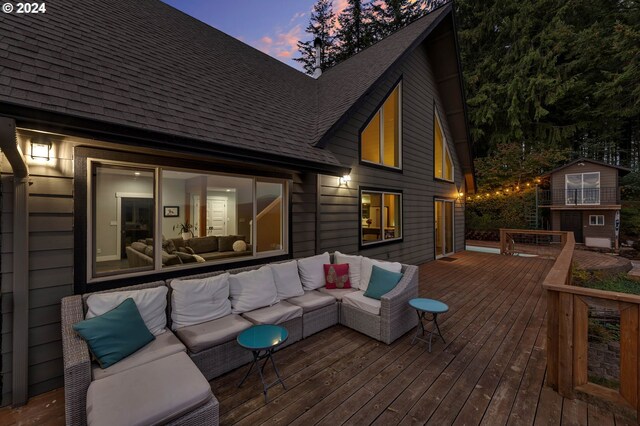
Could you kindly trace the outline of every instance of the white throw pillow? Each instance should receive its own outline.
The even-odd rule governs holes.
[[[99,316],[115,308],[128,298],[132,298],[136,305],[145,324],[151,333],[157,336],[165,332],[167,319],[166,317],[167,295],[168,289],[165,285],[154,288],[106,293],[99,293],[90,295],[87,300],[88,311],[86,315],[87,319]]]
[[[175,330],[179,328],[211,321],[231,314],[231,304],[229,298],[229,274],[225,273],[216,276],[199,279],[184,280],[176,279],[171,282],[172,292],[171,298],[172,308],[171,316],[172,320],[172,329]]]
[[[274,304],[278,302],[277,295],[277,291],[270,266],[264,266],[256,270],[229,275],[229,286],[231,299],[232,313],[243,313]]]
[[[349,255],[343,254],[338,251],[334,252],[334,264],[349,264],[349,277],[352,288],[358,289],[361,277],[361,272],[362,256],[358,255]]]
[[[273,274],[274,279],[277,290],[277,295],[279,300],[285,300],[292,297],[295,297],[304,295],[304,291],[300,279],[298,272],[298,265],[296,260],[294,260],[289,262],[269,265]]]
[[[374,265],[386,270],[393,272],[401,272],[402,266],[399,262],[386,262],[368,258],[363,256],[362,260],[361,273],[361,278],[359,288],[362,291],[366,291],[368,287],[372,272],[372,268]]]
[[[323,254],[305,258],[298,259],[298,268],[300,277],[304,290],[314,290],[322,287],[325,285],[324,264],[330,264],[330,256],[328,252],[323,253]]]

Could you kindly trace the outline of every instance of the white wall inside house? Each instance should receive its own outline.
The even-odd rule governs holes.
[[[227,200],[227,234],[232,235],[236,234],[237,230],[237,213],[236,194],[235,190],[227,192],[225,191],[207,191],[207,197],[224,198]]]
[[[135,176],[133,171],[113,170],[100,168],[96,180],[95,232],[97,255],[98,259],[114,257],[117,255],[118,217],[116,193],[144,194],[153,195],[153,178],[144,174],[140,176]]]
[[[185,182],[183,179],[165,178],[162,181],[162,201],[163,207],[161,211],[162,229],[162,234],[165,239],[175,238],[181,235],[180,231],[176,225],[180,223],[184,223],[185,207]],[[179,206],[179,217],[164,217],[164,206]],[[175,225],[177,229],[173,229]]]

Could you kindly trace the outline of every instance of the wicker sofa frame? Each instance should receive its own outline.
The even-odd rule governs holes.
[[[418,296],[418,266],[402,265],[403,277],[394,289],[381,298],[381,315],[374,315],[352,306],[342,304],[338,301],[334,304],[306,313],[301,317],[281,323],[289,331],[289,338],[282,347],[288,346],[302,339],[339,323],[385,343],[390,344],[417,325],[417,318],[408,305],[409,300]],[[91,360],[87,344],[72,330],[72,325],[84,319],[86,308],[86,300],[89,294],[64,297],[61,305],[66,423],[72,425],[86,425],[86,401],[87,391],[92,380]],[[252,361],[252,354],[232,340],[197,353],[186,352],[207,380],[210,380]],[[218,403],[215,397],[212,401],[172,421],[172,425],[218,424]],[[159,281],[117,289],[104,291],[99,293],[127,290],[137,290],[167,285],[169,289],[167,308],[168,328],[171,324],[171,288],[170,281]],[[181,279],[204,278],[221,274],[225,272],[236,273],[254,270],[264,265],[258,265],[251,267],[186,276]]]

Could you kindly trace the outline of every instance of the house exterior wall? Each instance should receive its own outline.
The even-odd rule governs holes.
[[[72,193],[73,183],[72,162],[62,150],[52,152],[52,158],[47,165],[28,159],[30,169],[29,208],[29,357],[28,364],[29,394],[33,395],[63,386],[62,353],[60,338],[60,299],[73,293],[73,204]],[[1,305],[2,323],[1,339],[2,355],[2,406],[11,403],[12,392],[12,290],[13,286],[12,257],[13,228],[12,224],[13,202],[13,183],[10,164],[2,157],[2,222],[1,283],[2,301]],[[26,139],[19,137],[18,142],[26,153]]]
[[[73,146],[87,142],[81,139],[66,138],[63,142],[55,141],[51,161],[37,162],[25,155],[30,167],[29,222],[30,229],[29,252],[30,287],[29,294],[29,396],[35,395],[63,386],[63,374],[60,317],[60,299],[74,293],[74,187]],[[2,156],[1,171],[1,246],[0,263],[3,267],[1,271],[1,293],[2,407],[12,403],[12,287],[12,238],[13,186],[10,164]],[[316,175],[311,173],[294,173],[291,189],[291,208],[290,237],[293,258],[315,254],[316,195]],[[23,152],[27,153],[29,133],[22,131],[18,133],[18,142]],[[109,147],[109,144],[93,142],[103,147]],[[191,274],[194,270],[187,270],[184,274]],[[229,265],[222,265],[217,268],[225,268]]]
[[[590,210],[580,210],[582,217],[583,237],[586,242],[586,238],[607,238],[611,239],[612,246],[615,242],[615,210]],[[563,210],[555,210],[551,212],[552,230],[563,230],[561,227],[561,215]],[[604,215],[604,226],[592,225],[589,224],[589,215]]]
[[[368,96],[360,108],[332,137],[327,146],[343,165],[351,167],[351,181],[348,186],[340,185],[336,177],[320,176],[318,218],[318,252],[338,250],[347,253],[360,253],[367,256],[415,264],[419,264],[434,259],[434,201],[435,197],[455,200],[454,238],[456,251],[464,250],[464,203],[456,200],[459,188],[465,193],[461,169],[453,143],[444,108],[435,84],[432,69],[425,46],[419,46]],[[402,78],[402,172],[360,164],[359,141],[359,132],[398,80]],[[363,187],[390,190],[401,190],[403,194],[403,241],[360,248],[359,188]],[[438,109],[454,165],[454,184],[434,179],[434,158],[433,126],[434,104]]]

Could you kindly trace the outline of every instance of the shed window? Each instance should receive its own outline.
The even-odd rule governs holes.
[[[441,122],[439,118],[439,114],[435,110],[434,115],[434,174],[436,178],[449,181],[453,181],[454,172],[454,168],[446,137],[443,130]]]
[[[604,215],[590,215],[589,218],[589,224],[592,226],[604,226]]]
[[[586,205],[584,204],[596,205],[600,204],[600,172],[591,172],[589,173],[583,173],[569,174],[565,175],[565,191],[566,195],[565,199],[567,205]]]
[[[361,161],[371,163],[388,167],[401,169],[401,135],[402,131],[401,126],[402,117],[401,104],[401,83],[399,83],[389,95],[380,109],[378,109],[360,135],[361,143]]]
[[[402,193],[392,192],[368,190],[363,190],[360,195],[361,205],[361,244],[365,245],[394,240],[398,240],[402,238]]]

